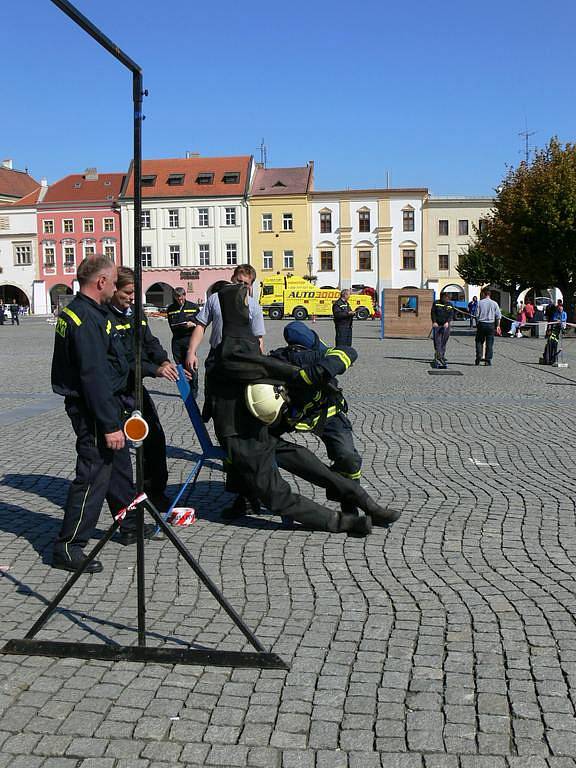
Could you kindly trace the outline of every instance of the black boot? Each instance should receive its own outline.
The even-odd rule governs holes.
[[[375,525],[383,526],[387,526],[395,522],[401,516],[401,512],[390,508],[382,507],[364,491],[362,491],[361,499],[361,503],[358,504],[370,517]]]
[[[364,516],[357,516],[340,513],[339,532],[345,532],[352,536],[363,537],[369,535],[372,531],[372,520],[368,515]]]

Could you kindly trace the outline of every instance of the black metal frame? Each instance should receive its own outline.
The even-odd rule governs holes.
[[[119,519],[114,521],[104,536],[89,553],[81,568],[71,576],[23,638],[9,640],[0,651],[5,654],[33,655],[147,662],[286,669],[288,665],[276,654],[268,653],[231,605],[149,500],[145,499],[137,504],[137,590],[138,640],[137,646],[127,646],[35,640],[34,636],[44,625],[65,596],[113,535],[120,523]],[[145,596],[144,513],[145,509],[151,514],[156,523],[257,652],[239,652],[177,647],[150,648],[146,647]],[[134,305],[135,381],[135,396],[136,410],[142,412],[142,316],[141,214],[142,210],[141,182],[142,160],[142,102],[145,95],[141,68],[67,0],[50,0],[62,11],[133,73],[134,132],[133,182],[134,186],[134,255],[135,301]],[[136,450],[136,487],[138,495],[142,494],[144,480],[143,465],[143,450],[140,445]]]

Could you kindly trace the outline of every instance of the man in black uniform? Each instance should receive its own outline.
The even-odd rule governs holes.
[[[247,297],[247,286],[231,284],[217,293],[222,313],[223,327],[222,341],[215,351],[213,364],[208,373],[215,431],[221,445],[227,453],[227,489],[249,499],[255,499],[264,504],[272,513],[293,519],[313,529],[367,535],[372,528],[372,519],[381,524],[393,522],[400,514],[382,508],[357,484],[334,473],[307,449],[271,434],[266,421],[257,417],[249,394],[244,392],[247,384],[274,379],[289,379],[295,387],[318,388],[319,381],[331,378],[348,367],[338,356],[306,369],[300,369],[273,358],[262,355],[257,338],[251,334]],[[353,503],[366,511],[369,516],[361,517],[332,510],[294,493],[278,471],[279,466],[330,491],[332,499]]]
[[[113,328],[106,303],[114,294],[117,272],[114,263],[103,255],[86,258],[79,266],[77,276],[81,290],[69,305],[62,310],[55,327],[55,341],[51,375],[53,392],[65,397],[65,407],[76,435],[76,476],[69,489],[62,526],[54,545],[53,567],[71,571],[77,570],[85,560],[84,549],[96,524],[105,498],[114,516],[136,497],[132,476],[132,464],[123,431],[121,392],[125,391],[130,368],[121,343]],[[136,542],[136,513],[128,513],[121,524],[120,543],[129,544]],[[103,564],[94,560],[85,571],[89,573],[101,572]],[[155,529],[155,525],[147,525],[144,534],[149,537]]]
[[[166,458],[166,438],[155,405],[147,390],[143,386],[143,417],[149,427],[149,434],[143,443],[144,477],[144,489],[152,502],[160,512],[164,512],[170,507],[170,501],[165,494],[168,478],[168,472]],[[122,395],[122,401],[127,413],[131,413],[135,408],[134,389],[134,368],[135,364],[133,303],[135,291],[133,270],[127,267],[119,266],[116,290],[109,305],[112,316],[113,328],[121,339],[130,368],[130,374],[126,390]],[[173,382],[178,381],[178,372],[175,365],[168,360],[168,356],[160,342],[152,333],[145,317],[143,322],[142,351],[142,377],[161,377]]]
[[[297,408],[294,395],[291,399],[291,405],[282,421],[287,431],[310,432],[317,434],[326,447],[328,457],[332,461],[331,470],[358,483],[361,477],[362,459],[355,446],[351,424],[346,415],[348,406],[336,378],[333,377],[323,382],[319,390],[309,390]],[[304,322],[294,321],[284,327],[284,337],[288,346],[273,350],[270,354],[300,368],[331,362],[331,358],[336,358],[347,366],[357,358],[355,350],[349,347],[330,348]],[[355,513],[357,508],[344,505],[343,511]]]
[[[339,299],[333,303],[332,309],[335,328],[335,347],[346,346],[352,347],[352,326],[354,314],[348,301],[350,295],[350,291],[346,289],[341,291]]]
[[[167,309],[168,322],[173,335],[172,342],[172,353],[175,363],[185,365],[191,335],[196,325],[194,320],[199,311],[199,306],[195,303],[186,300],[186,292],[184,288],[178,287],[173,290],[174,301]],[[192,377],[190,381],[190,385],[193,396],[197,399],[198,391],[198,370],[191,370]]]
[[[446,294],[443,291],[440,295],[440,299],[434,302],[431,309],[432,331],[435,354],[433,364],[435,368],[447,369],[446,350],[446,346],[450,335],[451,327],[455,312],[454,307],[446,298]]]

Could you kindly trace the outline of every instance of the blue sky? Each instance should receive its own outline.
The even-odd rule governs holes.
[[[258,0],[195,3],[188,0],[78,0],[75,5],[142,66],[150,96],[144,102],[144,157],[179,157],[189,150],[206,155],[258,154],[262,137],[268,147],[268,167],[302,165],[313,158],[317,190],[385,186],[388,170],[392,187],[426,186],[435,194],[490,194],[509,166],[523,159],[522,130],[536,131],[530,146],[543,146],[553,134],[564,142],[576,139],[574,26],[576,6],[568,0],[559,0],[549,9],[539,0],[486,0],[477,4],[448,1],[400,3],[370,0],[360,3],[293,0],[290,4]],[[123,171],[132,155],[131,75],[48,0],[2,4],[3,113],[0,122],[0,153],[38,178],[45,175],[50,182],[93,165],[104,171]]]

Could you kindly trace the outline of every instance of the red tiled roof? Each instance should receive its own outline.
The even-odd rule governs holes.
[[[293,194],[303,194],[307,193],[312,185],[312,173],[313,165],[305,167],[258,169],[255,174],[251,191],[251,196],[267,196]]]
[[[28,194],[16,201],[10,204],[10,208],[19,207],[33,207],[37,205],[42,188],[43,187],[39,186]]]
[[[20,198],[29,193],[39,186],[39,182],[35,180],[24,171],[15,170],[0,166],[0,195],[12,197],[16,198]]]
[[[44,204],[50,204],[66,202],[111,202],[118,199],[125,176],[123,173],[99,173],[97,180],[87,180],[85,174],[75,174],[69,175],[49,186],[48,190],[42,202]]]
[[[208,158],[200,157],[150,160],[142,160],[142,177],[155,177],[153,186],[142,185],[142,198],[169,197],[185,197],[240,196],[246,192],[251,161],[250,156]],[[122,194],[123,197],[134,198],[133,168],[131,164]],[[167,181],[171,175],[184,177],[181,184],[171,186]],[[202,174],[213,174],[211,182],[206,184],[198,183],[198,177]],[[238,174],[238,181],[224,182],[225,174]]]

